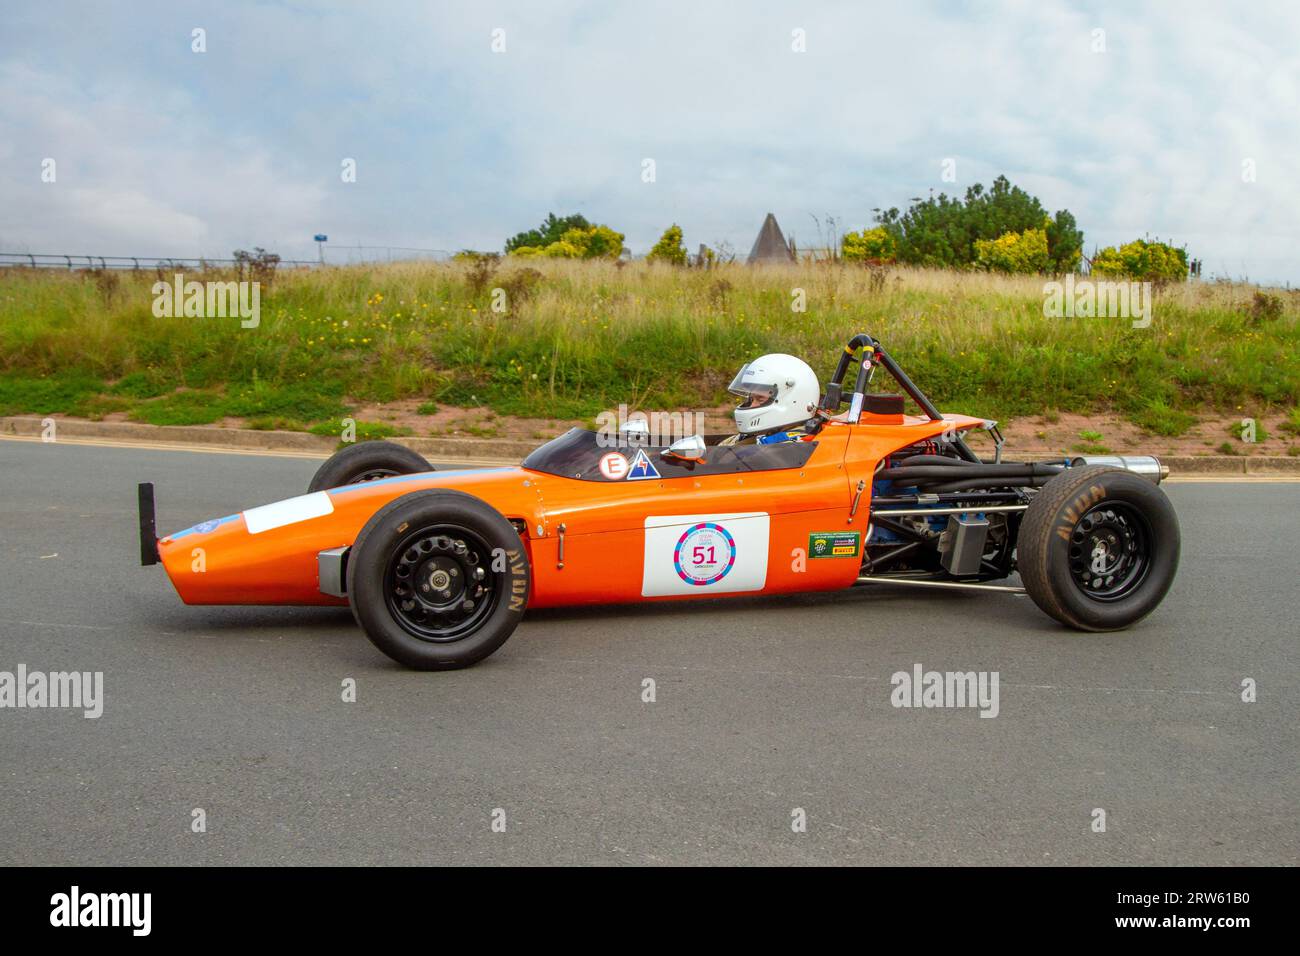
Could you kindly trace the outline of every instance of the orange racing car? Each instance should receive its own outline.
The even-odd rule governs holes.
[[[533,451],[520,466],[439,472],[413,450],[378,440],[349,446],[323,464],[305,495],[248,510],[156,538],[152,484],[139,485],[141,563],[161,563],[185,604],[349,605],[362,629],[380,650],[411,668],[448,669],[472,665],[502,646],[529,608],[823,591],[878,584],[1025,591],[1044,612],[1067,626],[1090,631],[1122,629],[1152,612],[1172,584],[1179,557],[1179,528],[1172,506],[1158,485],[1167,471],[1152,457],[1065,458],[1046,462],[1005,462],[996,422],[939,412],[876,339],[861,333],[848,342],[824,391],[810,367],[793,356],[767,355],[744,366],[729,389],[743,400],[736,410],[737,433],[726,436],[689,435],[664,447],[633,427],[613,435],[576,428]],[[992,462],[981,461],[964,437],[980,428],[991,433],[996,451]],[[901,395],[870,390],[879,368],[894,378]],[[1023,586],[990,584],[1017,573]],[[857,372],[846,396],[845,377],[855,364]],[[906,414],[908,398],[921,414]]]

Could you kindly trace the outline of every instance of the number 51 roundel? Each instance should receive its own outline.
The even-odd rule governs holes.
[[[770,517],[767,513],[753,512],[736,514],[649,516],[645,520],[644,564],[642,597],[689,594],[730,593],[762,590],[766,581]]]

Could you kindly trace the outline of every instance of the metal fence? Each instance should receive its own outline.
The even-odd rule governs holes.
[[[232,266],[238,264],[239,260],[198,258],[106,256],[58,254],[0,253],[0,266],[8,267],[42,269],[75,269],[153,271],[159,268],[200,269],[210,266]],[[281,260],[279,264],[286,266],[319,266],[318,261]]]
[[[190,258],[143,256],[104,256],[80,254],[0,253],[0,268],[58,269],[155,271],[159,269],[200,270],[205,268],[237,266],[242,261],[232,258]],[[415,249],[406,247],[336,246],[324,260],[280,259],[277,266],[315,268],[325,265],[356,264],[420,260],[441,261],[449,257],[449,253],[442,250]]]

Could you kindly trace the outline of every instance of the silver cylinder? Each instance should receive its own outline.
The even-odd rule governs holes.
[[[1103,456],[1085,456],[1073,458],[1070,463],[1072,467],[1091,465],[1113,466],[1136,473],[1158,484],[1162,480],[1169,475],[1168,469],[1154,456],[1120,456],[1107,455]]]

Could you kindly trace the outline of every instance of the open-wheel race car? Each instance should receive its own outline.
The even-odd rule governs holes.
[[[380,650],[411,668],[448,669],[472,665],[502,646],[529,608],[822,591],[881,584],[1026,592],[1047,615],[1070,627],[1093,632],[1123,628],[1150,614],[1170,588],[1179,560],[1180,532],[1172,506],[1158,485],[1166,471],[1154,457],[1093,457],[1034,462],[1005,462],[996,422],[939,412],[873,336],[859,333],[848,342],[824,391],[806,364],[790,356],[767,356],[744,367],[731,388],[745,400],[736,413],[741,435],[685,437],[664,447],[635,427],[611,435],[576,428],[538,448],[518,466],[438,472],[418,454],[395,443],[373,441],[346,447],[322,465],[305,495],[255,508],[156,538],[152,484],[139,485],[142,564],[161,563],[186,604],[350,605],[359,625]],[[974,430],[987,430],[996,450],[992,461],[981,461],[965,439]],[[878,368],[892,375],[902,395],[869,391]],[[1023,586],[992,585],[1017,573]],[[852,391],[845,395],[845,377],[856,363]],[[922,414],[905,414],[908,397]]]

